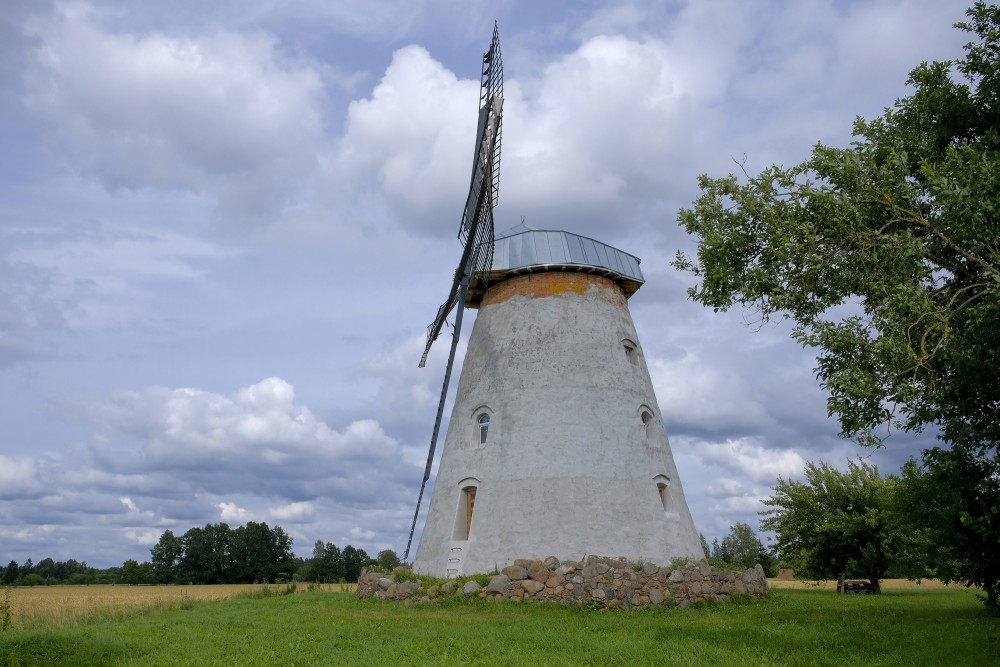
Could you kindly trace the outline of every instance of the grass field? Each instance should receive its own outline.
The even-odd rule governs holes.
[[[133,609],[102,621],[0,632],[0,665],[631,665],[996,665],[1000,649],[1000,620],[989,616],[970,590],[928,585],[917,588],[887,588],[882,596],[843,596],[822,588],[775,588],[767,600],[680,609],[651,609],[627,612],[532,604],[473,602],[438,606],[401,604],[358,599],[353,594],[300,589],[293,595],[275,595],[282,587],[212,602],[196,600],[193,592],[201,587],[169,587],[190,592],[188,598]],[[142,588],[123,589],[145,594]]]

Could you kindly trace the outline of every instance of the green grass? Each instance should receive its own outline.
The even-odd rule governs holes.
[[[629,665],[907,665],[996,665],[1000,649],[1000,619],[988,616],[971,592],[961,589],[889,591],[880,596],[840,596],[828,591],[774,590],[767,600],[683,609],[653,609],[625,612],[525,603],[459,602],[440,606],[410,605],[359,599],[352,595],[314,591],[193,604],[185,608],[153,609],[122,620],[56,630],[0,632],[0,665]]]

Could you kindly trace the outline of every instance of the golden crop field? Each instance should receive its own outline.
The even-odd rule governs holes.
[[[768,587],[779,589],[823,589],[836,590],[837,584],[835,580],[816,581],[768,578]],[[925,579],[918,582],[905,579],[883,579],[880,586],[883,590],[906,589],[914,590],[945,587],[945,584],[938,580]],[[961,588],[961,585],[954,585],[955,588]]]
[[[213,601],[233,597],[243,592],[253,592],[268,588],[284,592],[286,584],[232,584],[228,585],[195,585],[139,586],[115,585],[13,587],[0,590],[0,612],[5,606],[9,609],[12,629],[67,627],[96,620],[120,617],[144,608],[171,606],[183,607],[197,601]],[[310,587],[331,592],[354,592],[356,584],[300,584],[296,590],[303,591]]]

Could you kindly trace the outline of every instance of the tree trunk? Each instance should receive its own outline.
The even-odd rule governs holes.
[[[869,577],[869,580],[873,594],[881,594],[880,579],[878,576]]]

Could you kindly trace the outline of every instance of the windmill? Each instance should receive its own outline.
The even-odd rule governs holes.
[[[502,88],[502,68],[496,27],[491,45],[484,58],[480,112],[472,179],[459,233],[464,249],[448,296],[430,327],[423,361],[451,311],[457,307],[452,343],[423,481],[404,559],[408,558],[419,509],[434,457],[464,306],[479,309],[465,356],[434,488],[413,566],[415,572],[449,577],[491,571],[523,559],[579,559],[592,554],[665,564],[678,557],[700,559],[704,554],[683,491],[627,300],[645,283],[638,257],[593,239],[560,230],[540,230],[522,226],[494,235],[492,209],[496,201]]]
[[[418,366],[424,367],[432,345],[439,335],[448,315],[457,307],[453,336],[441,392],[427,460],[404,557],[404,562],[408,557],[424,491],[431,471],[457,346],[460,336],[464,303],[472,275],[489,271],[491,267],[494,238],[493,210],[498,201],[503,99],[503,67],[497,27],[495,23],[490,47],[484,55],[482,65],[479,115],[470,187],[459,228],[458,237],[463,245],[463,251],[446,300],[439,308],[435,318],[428,328],[426,345]]]

